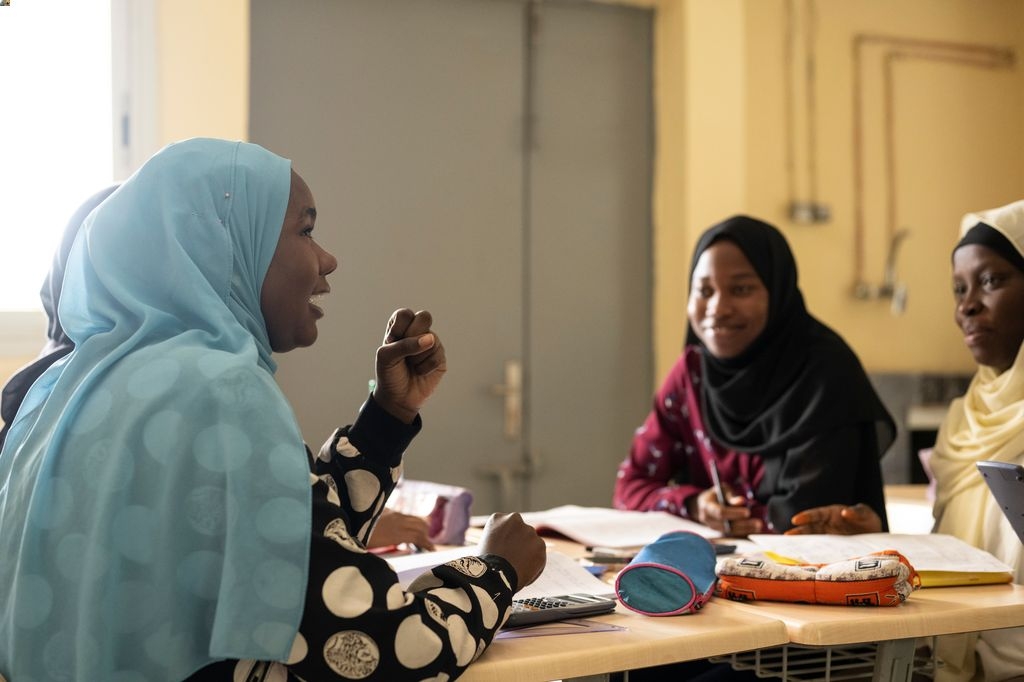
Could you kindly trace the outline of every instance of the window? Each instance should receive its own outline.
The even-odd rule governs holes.
[[[0,139],[3,197],[0,214],[0,311],[39,309],[38,291],[67,218],[87,196],[113,181],[111,93],[110,2],[63,0],[32,2],[16,0],[0,14],[0,40],[8,59],[2,83],[5,94]]]
[[[4,104],[0,116],[0,248],[0,355],[34,354],[41,344],[43,328],[38,293],[68,218],[85,198],[130,171],[129,115],[139,110],[138,97],[129,96],[151,61],[130,58],[147,34],[137,31],[141,15],[151,23],[151,3],[128,0],[14,0],[8,7],[0,7],[0,40],[5,58],[2,82]]]

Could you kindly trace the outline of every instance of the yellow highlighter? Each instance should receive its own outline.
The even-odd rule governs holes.
[[[803,565],[808,563],[800,559],[781,555],[768,550],[762,552],[766,557],[779,564],[788,565]]]

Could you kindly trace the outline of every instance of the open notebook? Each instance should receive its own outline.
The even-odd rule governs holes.
[[[978,469],[1010,524],[1024,544],[1024,467],[1018,464],[990,461],[984,461],[975,463]]]
[[[872,533],[855,535],[751,535],[750,539],[760,551],[773,553],[777,560],[791,560],[795,563],[826,564],[885,550],[895,550],[904,555],[921,577],[923,587],[1006,583],[1012,580],[1011,568],[990,554],[950,535],[940,534],[906,534]]]
[[[620,510],[609,508],[565,505],[544,511],[524,512],[520,514],[525,522],[535,527],[539,534],[552,533],[560,534],[588,547],[625,548],[637,548],[652,542],[665,533],[682,530],[691,532],[710,539],[722,537],[720,533],[708,527],[666,512],[645,512]],[[472,525],[484,525],[488,516],[473,517]]]

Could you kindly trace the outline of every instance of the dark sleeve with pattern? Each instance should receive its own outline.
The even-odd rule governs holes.
[[[313,527],[309,581],[303,618],[287,669],[303,680],[362,679],[426,679],[443,674],[452,680],[483,652],[508,614],[517,578],[511,564],[498,556],[470,557],[442,565],[416,579],[408,592],[402,589],[394,572],[383,559],[364,550],[364,542],[400,472],[401,453],[418,429],[394,420],[370,399],[352,428],[339,429],[313,462]]]
[[[704,489],[689,482],[690,457],[694,456],[693,439],[685,406],[687,373],[685,359],[682,355],[666,378],[654,399],[653,406],[644,423],[634,434],[630,454],[619,466],[613,496],[613,504],[616,508],[645,511],[665,511],[687,517],[685,499],[700,493]]]
[[[797,448],[791,448],[781,457],[765,457],[763,461],[766,469],[765,481],[775,481],[773,490],[768,491],[767,514],[771,529],[781,533],[792,527],[790,520],[794,514],[803,510],[831,504],[851,505],[861,502],[868,504],[878,513],[883,523],[883,529],[887,527],[880,467],[877,457],[877,442],[870,442],[871,435],[858,425],[851,425],[824,433]]]
[[[419,415],[413,424],[407,425],[387,413],[370,396],[353,425],[338,429],[322,447],[310,464],[314,474],[329,487],[328,499],[341,508],[340,514],[349,534],[365,544],[390,495],[401,475],[403,453],[422,426]]]

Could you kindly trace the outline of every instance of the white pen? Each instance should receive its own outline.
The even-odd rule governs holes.
[[[721,482],[716,460],[709,459],[711,477],[716,493],[719,504],[723,507],[729,506],[727,500],[724,488]],[[732,536],[732,529],[730,520],[722,518],[725,535]]]

